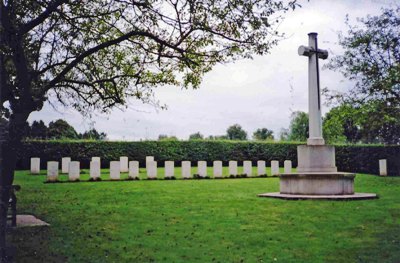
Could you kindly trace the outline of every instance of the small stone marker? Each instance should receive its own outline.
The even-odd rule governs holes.
[[[80,163],[77,161],[71,161],[70,163],[69,161],[69,166],[68,171],[69,181],[75,181],[79,180],[80,174]]]
[[[34,158],[31,158],[30,170],[31,174],[40,174],[40,158],[36,157],[32,157]]]
[[[134,179],[139,177],[139,162],[137,161],[129,161],[129,178],[133,178]]]
[[[113,180],[120,180],[120,162],[118,161],[111,161],[110,164],[110,179]]]
[[[238,172],[237,173],[238,168],[237,170],[238,164],[237,166],[237,161],[229,161],[229,175],[232,175],[236,176]]]
[[[147,164],[147,175],[149,179],[156,179],[157,177],[157,162],[155,161],[149,161]]]
[[[124,156],[121,156],[120,159],[120,172],[125,173],[129,171],[128,162],[128,157]]]
[[[100,178],[101,172],[100,166],[100,162],[96,161],[91,161],[90,164],[90,178],[94,179],[95,180],[99,178]]]
[[[280,174],[279,171],[279,161],[274,161],[276,160],[272,161],[271,162],[271,174],[272,176],[276,176]]]
[[[69,171],[69,165],[71,161],[71,158],[69,157],[63,157],[62,159],[61,168],[61,172],[64,173],[68,173]]]
[[[222,161],[214,161],[213,164],[213,172],[214,178],[221,178],[222,176]]]
[[[266,175],[266,162],[261,160],[257,161],[257,175]]]
[[[380,176],[387,176],[387,161],[386,159],[382,159],[380,160],[379,161],[379,170]]]
[[[243,174],[245,174],[249,177],[253,176],[252,175],[252,162],[247,160],[248,161],[243,161]]]
[[[51,161],[47,162],[47,181],[53,182],[58,180],[58,175],[59,163],[56,161]]]
[[[197,174],[201,177],[206,177],[207,175],[207,162],[205,161],[198,161],[197,164]]]
[[[182,177],[183,179],[187,179],[191,177],[191,162],[189,161],[182,161],[181,166]]]
[[[170,178],[174,176],[175,176],[174,171],[174,161],[165,161],[164,166],[165,170],[164,168],[165,174],[165,178]]]
[[[284,172],[285,174],[293,172],[292,171],[292,161],[290,160],[285,160],[284,163]]]
[[[146,163],[146,168],[145,166],[146,170],[148,166],[148,163],[154,161],[154,156],[146,156],[146,161],[145,159]]]

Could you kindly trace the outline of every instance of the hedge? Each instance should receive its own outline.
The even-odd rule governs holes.
[[[281,143],[238,141],[218,141],[196,140],[192,141],[145,141],[127,142],[105,141],[26,141],[22,151],[18,154],[17,169],[29,169],[30,157],[40,157],[42,168],[46,167],[47,161],[58,160],[66,156],[81,162],[81,168],[88,168],[92,155],[101,157],[103,169],[108,167],[111,160],[119,160],[119,156],[128,156],[130,160],[138,160],[143,167],[146,156],[154,156],[161,167],[166,160],[175,160],[178,166],[181,160],[189,160],[193,161],[206,160],[210,166],[214,160],[222,160],[225,166],[231,160],[236,160],[240,162],[244,160],[251,160],[255,166],[258,160],[264,160],[268,163],[272,160],[278,160],[282,167],[284,160],[291,160],[295,168],[297,164],[297,147],[300,143]],[[393,175],[400,175],[400,146],[366,145],[336,145],[336,165],[340,171],[354,172],[375,174],[379,174],[379,159],[388,159],[388,174]]]

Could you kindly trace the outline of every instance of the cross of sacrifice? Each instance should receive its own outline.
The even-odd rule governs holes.
[[[318,59],[328,59],[328,51],[326,50],[318,49],[317,38],[317,33],[309,33],[309,46],[300,46],[298,49],[298,54],[309,58],[309,64],[308,71],[309,75],[308,81],[309,89],[309,137],[307,141],[307,145],[323,145],[325,144],[324,140],[322,136],[322,124],[320,94],[319,67]]]

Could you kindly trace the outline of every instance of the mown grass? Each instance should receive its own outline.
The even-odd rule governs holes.
[[[400,177],[379,177],[368,175],[358,175],[355,184],[357,192],[374,192],[379,194],[380,199],[360,201],[287,201],[275,199],[258,198],[257,193],[276,192],[279,188],[279,178],[258,178],[211,180],[168,180],[45,184],[45,175],[34,176],[20,170],[16,175],[15,184],[20,184],[22,189],[18,194],[18,213],[33,214],[49,223],[51,227],[14,229],[9,237],[17,250],[16,262],[400,262]],[[86,170],[82,177],[89,176]],[[109,171],[103,170],[105,177]],[[163,174],[161,167],[158,174]]]

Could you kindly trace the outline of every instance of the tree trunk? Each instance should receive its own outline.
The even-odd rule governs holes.
[[[14,174],[18,151],[21,147],[22,133],[22,128],[28,116],[27,114],[12,114],[8,126],[5,121],[0,123],[0,148],[1,146],[0,155],[0,258],[1,262],[10,262],[10,258],[7,254],[6,234],[7,228],[7,218],[8,204],[10,196],[10,192],[14,178]]]

